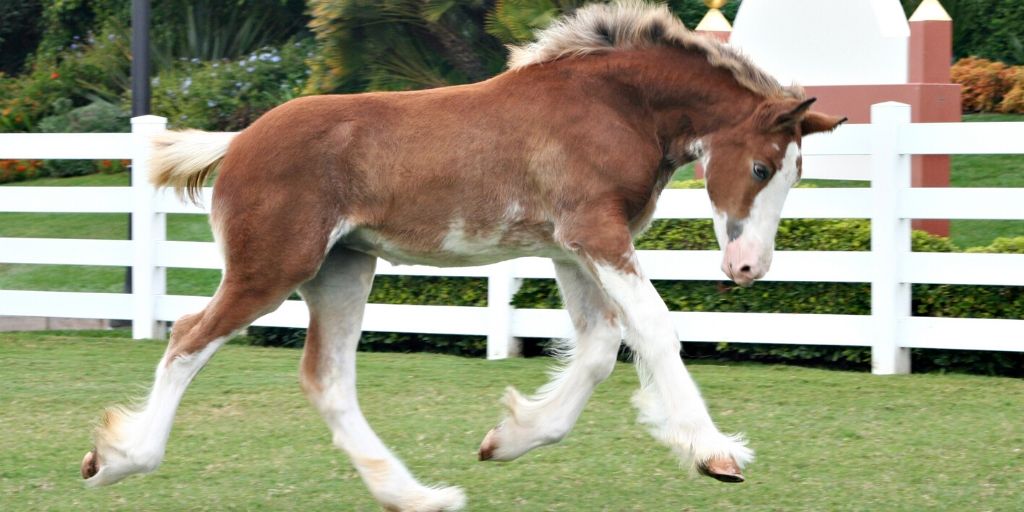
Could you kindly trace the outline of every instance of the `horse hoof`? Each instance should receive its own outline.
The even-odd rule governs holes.
[[[86,453],[81,464],[81,472],[82,478],[87,480],[97,474],[99,470],[99,463],[95,448],[94,449]]]
[[[713,478],[722,482],[733,483],[740,483],[745,481],[738,464],[731,458],[722,458],[712,459],[698,466],[698,472],[703,475]]]
[[[479,461],[487,461],[493,459],[495,450],[497,449],[496,434],[497,426],[494,429],[490,430],[481,443],[478,454]]]

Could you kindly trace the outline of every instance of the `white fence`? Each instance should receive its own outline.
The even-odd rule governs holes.
[[[909,372],[909,348],[933,348],[1024,351],[1024,320],[912,317],[910,284],[933,283],[1024,286],[1024,255],[911,253],[909,219],[1024,219],[1024,189],[948,188],[939,189],[911,188],[909,154],[1024,154],[1024,123],[910,124],[910,106],[886,102],[872,107],[872,124],[843,126],[833,134],[808,137],[804,142],[805,178],[871,179],[871,188],[792,190],[782,216],[790,218],[866,218],[872,220],[872,251],[866,252],[777,251],[768,281],[871,282],[872,315],[673,312],[680,340],[859,346],[872,346],[873,372],[880,374]],[[133,241],[0,238],[0,263],[133,266],[133,294],[0,290],[0,315],[132,319],[134,338],[160,337],[160,323],[203,308],[208,298],[165,294],[165,272],[168,267],[219,269],[222,263],[214,243],[165,241],[165,218],[168,213],[205,213],[204,209],[179,203],[169,192],[154,193],[147,179],[148,136],[164,129],[164,118],[148,116],[133,119],[131,134],[0,134],[0,159],[132,159],[133,187],[0,187],[0,212],[132,212]],[[494,265],[470,268],[393,267],[381,261],[378,274],[485,277],[488,285],[488,307],[387,305],[369,304],[362,327],[368,331],[482,335],[488,336],[488,358],[507,358],[517,337],[569,337],[573,331],[566,312],[558,310],[514,309],[508,304],[522,278],[554,278],[553,266],[546,259],[524,258]],[[641,264],[649,278],[663,280],[722,280],[718,251],[661,251],[640,251]],[[662,196],[655,218],[709,218],[711,209],[704,190],[667,190]],[[257,320],[254,325],[306,327],[308,310],[298,301],[288,301],[276,311]]]

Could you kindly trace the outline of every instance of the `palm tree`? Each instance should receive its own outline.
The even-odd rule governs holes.
[[[307,87],[307,93],[416,89],[483,80],[503,69],[506,55],[501,45],[529,41],[536,30],[546,27],[552,20],[589,2],[582,0],[387,0],[376,2],[365,0],[310,0],[311,28],[318,40],[320,50],[311,61],[312,75]],[[706,10],[702,0],[673,0],[670,5],[691,27],[698,22]],[[739,0],[728,5],[724,11],[728,17],[734,16]]]
[[[492,2],[476,0],[387,0],[379,2],[364,0],[311,0],[309,4],[313,18],[310,27],[318,39],[320,50],[311,62],[312,74],[308,87],[309,92],[331,92],[368,90],[396,90],[432,87],[485,79],[500,70],[503,58],[500,44],[483,31],[483,19]]]

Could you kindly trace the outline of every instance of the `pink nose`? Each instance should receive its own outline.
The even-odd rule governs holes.
[[[761,264],[761,251],[759,247],[755,247],[751,244],[743,243],[739,239],[728,242],[723,259],[722,270],[728,277],[741,286],[749,286],[756,280],[762,278],[767,271],[767,267]]]

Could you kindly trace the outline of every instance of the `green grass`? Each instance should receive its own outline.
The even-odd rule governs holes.
[[[505,511],[820,510],[1019,510],[1024,469],[1024,380],[958,375],[916,375],[892,377],[779,366],[691,364],[691,369],[723,431],[745,430],[758,455],[745,484],[729,485],[684,474],[669,453],[636,424],[628,399],[638,384],[633,370],[624,364],[595,394],[571,436],[559,445],[539,449],[512,463],[479,463],[475,454],[480,439],[501,415],[497,400],[508,383],[529,391],[545,381],[546,359],[491,361],[434,355],[362,353],[358,365],[361,404],[373,427],[424,482],[463,485],[469,496],[469,510]],[[105,406],[139,397],[149,386],[163,343],[130,341],[117,332],[0,334],[0,432],[0,499],[6,512],[50,510],[378,510],[343,454],[331,447],[328,430],[300,393],[296,379],[299,351],[228,345],[199,376],[182,403],[163,466],[155,473],[101,489],[83,489],[77,465],[90,445],[90,427]]]
[[[58,213],[0,213],[0,237],[105,239],[112,240],[127,240],[128,219],[126,214]],[[20,265],[0,264],[0,289],[54,291],[121,292],[124,286],[125,269],[114,267],[55,265]],[[220,272],[215,270],[179,269],[168,269],[168,293],[180,295],[212,295],[220,280]],[[169,214],[167,224],[167,238],[171,240],[192,241],[213,241],[206,216],[189,214]],[[15,184],[11,186],[128,186],[128,174],[100,174],[68,178],[46,178]]]
[[[966,114],[962,116],[962,122],[1020,122],[1024,121],[1024,115],[1020,114],[1004,113],[978,113],[974,114]]]
[[[1020,188],[1024,187],[1024,155],[954,155],[951,159],[951,187],[1009,187]],[[958,245],[962,247],[984,246],[990,244],[995,238],[1004,237],[1024,236],[1024,221],[976,220],[953,220],[951,224],[951,239]],[[983,113],[963,116],[963,122],[1024,122],[1024,115],[1013,114]]]
[[[41,178],[24,182],[10,183],[4,185],[6,186],[36,186],[41,187],[84,186],[111,187],[129,186],[129,177],[127,173],[117,173],[115,174],[96,174],[65,178]]]
[[[5,213],[0,213],[0,237],[71,238],[122,240],[127,239],[128,219],[127,214],[51,213]],[[169,214],[167,225],[167,240],[208,241],[213,240],[206,216],[189,214]],[[66,178],[46,178],[19,183],[7,184],[2,186],[121,187],[129,185],[128,174],[123,173],[109,175],[99,174]]]

